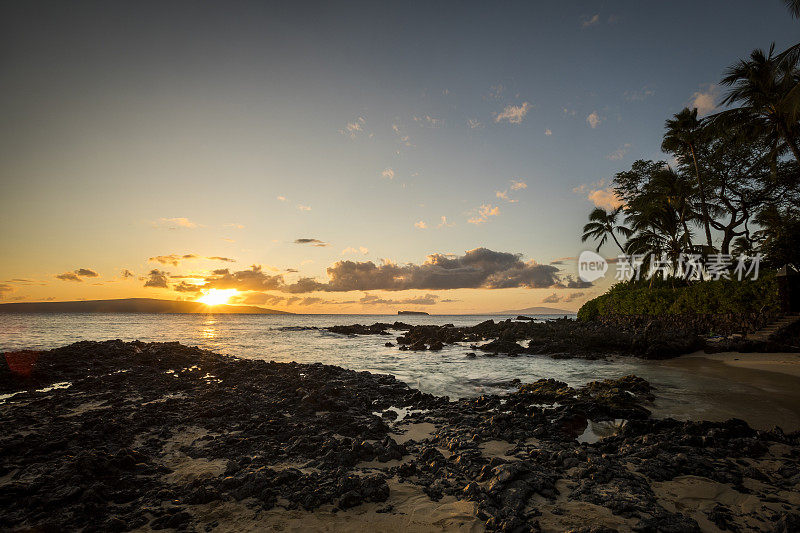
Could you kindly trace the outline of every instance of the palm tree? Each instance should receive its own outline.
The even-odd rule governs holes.
[[[793,17],[794,18],[800,18],[800,0],[783,0]]]
[[[702,121],[697,118],[697,107],[691,110],[685,108],[665,122],[666,132],[662,144],[662,151],[678,153],[688,151],[691,155],[701,200],[701,209],[708,247],[713,247],[710,226],[710,222],[704,184],[698,166],[696,150],[697,143],[702,133]]]
[[[800,163],[800,146],[798,142],[798,118],[800,118],[800,72],[798,72],[798,54],[774,56],[774,42],[768,53],[758,48],[751,53],[749,60],[741,60],[729,68],[720,83],[731,88],[721,103],[727,105],[739,103],[740,107],[723,111],[710,117],[713,123],[724,128],[734,125],[746,124],[756,136],[768,136],[776,147],[773,157],[777,157],[778,141],[782,139],[794,155],[795,159]]]
[[[628,237],[631,233],[629,229],[617,224],[617,219],[623,207],[621,206],[609,211],[599,207],[595,208],[589,215],[589,222],[583,228],[582,242],[592,239],[599,242],[597,249],[598,253],[600,248],[607,240],[609,235],[624,254],[625,250],[616,237],[615,233]]]

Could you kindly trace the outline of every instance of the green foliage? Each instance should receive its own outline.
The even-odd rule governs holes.
[[[702,315],[762,313],[776,309],[778,305],[777,285],[772,274],[763,275],[757,280],[728,280],[706,281],[690,283],[679,279],[660,280],[643,280],[617,283],[606,293],[585,303],[578,312],[578,319],[583,320],[592,320],[600,317],[620,315],[649,315],[654,316],[674,314],[691,314]]]

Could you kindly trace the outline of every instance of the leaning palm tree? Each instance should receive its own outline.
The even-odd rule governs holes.
[[[592,239],[598,242],[597,251],[602,247],[610,236],[624,254],[625,250],[616,237],[615,233],[629,238],[631,232],[628,228],[617,223],[617,218],[624,207],[620,206],[609,211],[599,207],[595,208],[589,215],[589,222],[583,228],[582,242]]]
[[[720,83],[731,88],[721,103],[726,105],[741,104],[738,108],[729,109],[718,113],[709,118],[712,124],[725,128],[737,125],[746,125],[754,135],[768,137],[775,147],[773,157],[777,157],[779,140],[783,142],[793,154],[796,160],[800,163],[800,146],[798,142],[800,111],[800,72],[798,68],[799,55],[795,54],[779,57],[774,55],[774,42],[767,53],[760,49],[753,50],[748,60],[741,60],[729,68]]]
[[[700,196],[701,210],[708,247],[713,247],[710,225],[710,221],[705,193],[705,189],[697,161],[696,147],[701,135],[703,134],[702,121],[697,118],[698,108],[691,109],[685,108],[665,123],[666,132],[662,144],[662,150],[666,152],[681,153],[687,153],[691,155],[696,179]]]

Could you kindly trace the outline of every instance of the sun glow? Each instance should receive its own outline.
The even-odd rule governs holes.
[[[235,289],[212,289],[202,290],[203,296],[194,301],[210,305],[219,305],[228,303],[231,298],[236,295],[238,291]]]

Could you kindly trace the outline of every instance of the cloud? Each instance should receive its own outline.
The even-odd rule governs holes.
[[[621,206],[625,203],[619,198],[611,187],[593,190],[587,195],[587,199],[594,203],[595,206],[603,208],[607,210],[615,209]]]
[[[282,196],[277,196],[276,199],[282,202],[286,202],[287,201],[286,197]]]
[[[709,114],[717,108],[715,102],[719,94],[720,89],[718,85],[712,84],[706,84],[699,90],[693,93],[690,102],[690,107],[695,107],[698,111],[698,116],[704,116]]]
[[[408,263],[403,266],[386,260],[379,265],[371,262],[338,261],[327,269],[328,283],[322,283],[309,278],[302,278],[296,283],[282,287],[278,290],[296,293],[319,291],[335,292],[381,290],[397,291],[413,289],[424,290],[441,290],[465,288],[499,289],[504,288],[538,288],[564,286],[574,283],[570,277],[562,279],[556,266],[538,264],[532,261],[524,262],[519,254],[496,252],[483,247],[465,252],[463,256],[436,253],[429,256],[423,264]]]
[[[623,95],[626,100],[631,102],[638,101],[642,101],[650,97],[655,95],[655,91],[652,89],[645,86],[642,89],[633,91],[625,91],[624,95]]]
[[[606,159],[613,160],[621,160],[628,152],[631,146],[631,143],[626,143],[611,153],[605,156]]]
[[[352,122],[348,122],[345,127],[339,130],[339,133],[354,140],[359,134],[364,134],[364,127],[365,121],[364,117],[359,117]]]
[[[586,117],[586,121],[593,130],[602,122],[602,118],[598,114],[596,111],[594,111]]]
[[[245,227],[244,225],[236,223],[228,223],[223,225],[225,226],[223,227],[230,227],[236,229],[244,229]]]
[[[153,226],[160,227],[166,227],[169,229],[176,229],[180,228],[193,229],[200,227],[200,225],[184,217],[165,218],[161,217]]]
[[[90,269],[84,268],[80,268],[71,272],[67,272],[54,276],[58,279],[65,281],[81,282],[83,277],[87,277],[92,278],[100,276],[98,273]]]
[[[574,292],[572,293],[571,293],[567,296],[564,299],[565,302],[571,302],[579,298],[584,296],[585,292]]]
[[[482,127],[483,124],[477,119],[469,119],[468,118],[467,123],[470,129],[474,129]]]
[[[611,186],[605,186],[605,180],[601,180],[590,185],[583,184],[572,189],[574,193],[583,195],[596,206],[609,210],[622,206],[624,203],[616,194]]]
[[[381,177],[389,179],[393,179],[395,176],[395,172],[393,169],[389,168],[385,168],[381,173]]]
[[[297,207],[298,210],[303,211],[311,211],[312,208],[309,206],[298,204]]]
[[[237,296],[233,301],[235,303],[254,305],[275,305],[285,303],[287,298],[280,296],[259,292],[248,292],[242,295]]]
[[[572,117],[576,116],[577,112],[577,111],[573,109],[563,108],[563,111],[564,115],[568,116],[572,116]]]
[[[121,276],[123,279],[127,279],[133,277],[135,277],[134,273],[128,269],[122,269],[121,272]]]
[[[586,293],[582,292],[573,292],[567,295],[560,296],[555,292],[541,301],[544,303],[556,303],[561,302],[568,303],[573,301],[581,297]]]
[[[575,279],[570,275],[566,275],[562,281],[556,284],[556,287],[561,288],[565,288],[578,289],[587,288],[592,286],[592,282],[585,282],[579,279]]]
[[[236,260],[231,258],[219,256],[202,257],[196,254],[190,254],[174,254],[154,256],[149,258],[148,261],[155,262],[166,265],[178,266],[182,261],[189,260],[199,260],[203,259],[226,262],[236,262]]]
[[[3,299],[6,293],[14,292],[15,288],[10,285],[4,283],[0,283],[0,299]]]
[[[591,285],[561,274],[556,266],[539,264],[533,261],[523,261],[521,254],[496,252],[482,247],[465,252],[464,256],[436,253],[429,256],[423,264],[398,264],[384,259],[380,264],[369,261],[340,260],[327,268],[328,281],[322,282],[309,277],[302,278],[288,285],[281,274],[271,275],[264,273],[260,265],[254,265],[248,270],[231,272],[227,269],[218,270],[206,278],[200,288],[236,289],[245,292],[278,291],[293,294],[316,292],[338,292],[384,290],[391,291],[416,290],[442,290],[466,288],[481,289],[526,288],[583,288]],[[291,302],[287,299],[285,304],[290,305],[296,302]]]
[[[199,257],[195,254],[186,254],[182,255],[174,254],[167,255],[163,255],[151,257],[147,261],[153,262],[157,262],[163,264],[170,264],[177,267],[182,260],[196,259]]]
[[[448,222],[446,216],[441,216],[440,218],[440,222],[437,226],[438,228],[447,227],[451,227],[455,226],[455,223]]]
[[[312,245],[316,247],[325,247],[329,244],[316,238],[299,238],[294,241],[295,244],[308,244]]]
[[[244,291],[257,291],[274,290],[282,288],[284,284],[283,276],[279,274],[271,275],[264,273],[262,265],[252,265],[250,269],[230,273],[230,269],[223,269],[215,270],[212,275],[205,278],[205,283],[202,288],[236,289]]]
[[[387,299],[366,293],[359,301],[362,305],[434,305],[439,303],[439,296],[428,293],[423,296],[419,296],[405,299]]]
[[[468,219],[468,223],[478,225],[488,221],[488,217],[493,216],[499,216],[499,206],[493,206],[490,204],[483,204],[477,209],[477,214],[472,217]]]
[[[600,17],[599,14],[596,14],[590,17],[584,17],[582,20],[581,24],[583,28],[589,27],[595,25],[599,22]]]
[[[525,189],[527,188],[527,184],[523,181],[519,180],[512,180],[511,183],[511,190],[520,190]]]
[[[505,191],[498,191],[496,192],[496,196],[497,198],[505,200],[511,203],[515,203],[519,200],[513,199],[512,199],[508,196],[508,192],[507,190]]]
[[[412,147],[413,145],[410,140],[409,136],[402,133],[400,125],[396,123],[392,123],[392,130],[396,135],[398,140],[403,146],[408,147]]]
[[[413,120],[418,123],[432,128],[437,128],[443,125],[443,120],[435,118],[429,115],[422,116],[414,116]]]
[[[179,292],[190,293],[196,293],[200,291],[200,285],[189,283],[185,281],[181,281],[181,282],[173,286],[172,290]]]
[[[490,87],[488,95],[491,98],[498,100],[501,98],[504,92],[505,88],[502,84],[498,84]]]
[[[548,136],[552,136],[552,132],[548,127],[545,131],[545,135]]]
[[[504,120],[512,124],[520,124],[533,106],[528,102],[523,102],[521,105],[517,106],[510,104],[505,106],[502,112],[495,115],[494,122],[498,123]]]
[[[344,249],[341,253],[344,255],[349,254],[356,254],[360,253],[364,255],[368,254],[369,251],[367,247],[361,246],[357,249],[354,247],[348,247]]]
[[[163,270],[154,269],[149,272],[147,280],[144,285],[144,287],[161,288],[168,288],[168,283],[167,283],[169,274]]]
[[[425,229],[428,227],[426,223],[424,221],[420,220],[420,221],[414,223],[414,227],[418,228],[419,229]]]

